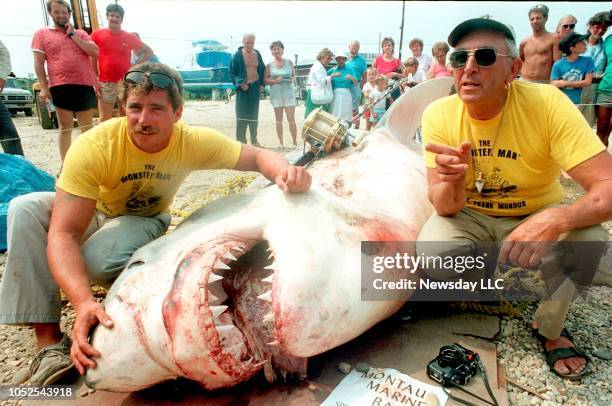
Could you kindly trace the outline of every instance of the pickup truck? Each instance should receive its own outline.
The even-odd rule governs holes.
[[[19,111],[23,111],[26,116],[33,116],[33,108],[35,107],[34,98],[31,92],[20,88],[14,78],[8,77],[4,89],[0,94],[0,99],[14,117]]]

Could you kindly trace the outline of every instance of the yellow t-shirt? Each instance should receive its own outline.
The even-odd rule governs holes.
[[[97,201],[96,209],[110,217],[125,215],[151,216],[167,210],[183,180],[194,170],[207,169],[231,169],[236,165],[241,151],[241,144],[210,128],[191,127],[181,122],[175,123],[170,145],[156,153],[146,153],[135,146],[128,135],[126,118],[116,118],[103,123],[83,135],[79,136],[68,151],[57,186],[68,193]]]
[[[466,206],[491,216],[519,216],[528,215],[544,205],[560,203],[565,195],[559,180],[560,168],[566,171],[606,149],[590,128],[579,111],[563,93],[553,86],[513,80],[504,109],[494,118],[483,121],[470,118],[464,104],[456,94],[434,102],[424,111],[422,124],[423,144],[434,143],[457,147],[463,141],[472,141],[471,162],[466,177]],[[424,151],[425,166],[435,168],[435,154]],[[475,177],[480,172],[486,182],[480,194],[474,184]]]

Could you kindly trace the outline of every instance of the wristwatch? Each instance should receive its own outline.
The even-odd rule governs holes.
[[[76,34],[73,32],[71,32],[66,35],[70,38],[74,35]]]

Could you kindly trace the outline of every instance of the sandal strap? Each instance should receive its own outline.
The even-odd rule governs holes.
[[[555,362],[559,360],[565,359],[573,357],[583,357],[587,362],[591,360],[590,359],[583,350],[577,347],[571,347],[567,348],[559,348],[551,350],[545,353],[546,360],[548,365],[553,368]]]

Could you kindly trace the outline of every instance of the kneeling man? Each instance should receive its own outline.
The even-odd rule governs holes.
[[[95,367],[94,358],[100,354],[88,343],[88,332],[99,322],[112,328],[112,321],[92,295],[90,287],[91,283],[108,284],[117,277],[130,257],[137,249],[164,234],[170,223],[169,207],[183,180],[195,169],[232,169],[244,171],[258,171],[286,192],[305,192],[310,188],[311,177],[303,168],[292,166],[280,155],[234,141],[210,128],[192,127],[179,121],[183,112],[182,81],[177,72],[160,63],[146,63],[132,67],[125,75],[121,91],[127,116],[107,121],[79,137],[67,154],[55,193],[35,193],[19,197],[11,202],[8,219],[8,240],[9,252],[0,289],[0,323],[30,323],[34,328],[40,352],[32,362],[30,384],[38,386],[54,383],[74,366],[83,374],[88,367]],[[72,341],[61,332],[59,324],[61,313],[60,287],[76,310]]]

